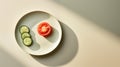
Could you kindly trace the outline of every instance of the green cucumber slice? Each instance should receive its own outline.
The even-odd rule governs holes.
[[[23,39],[28,37],[29,38],[32,36],[28,33],[24,33],[20,36],[22,36],[22,40]]]
[[[32,44],[32,39],[30,38],[24,38],[23,41],[24,45],[29,46]]]
[[[28,27],[24,25],[20,27],[20,32],[21,34],[26,33],[28,33],[30,31]]]

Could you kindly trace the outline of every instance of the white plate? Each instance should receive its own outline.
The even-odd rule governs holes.
[[[16,40],[19,46],[26,52],[33,55],[44,55],[49,53],[53,51],[59,44],[61,40],[62,34],[62,30],[60,24],[56,18],[48,13],[41,11],[33,11],[35,12],[31,12],[22,17],[18,22],[16,26],[15,33]],[[24,45],[22,41],[21,36],[19,30],[20,26],[23,26],[21,25],[25,25],[29,27],[30,29],[30,33],[32,37],[33,41],[33,44],[30,46],[29,47]],[[48,37],[46,37],[46,38],[35,33],[38,33],[36,32],[36,28],[39,23],[43,22],[44,21],[48,22],[48,23],[52,26],[53,30],[52,34]]]

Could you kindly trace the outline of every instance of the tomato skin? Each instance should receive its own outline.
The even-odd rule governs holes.
[[[38,25],[38,30],[37,28],[38,33],[42,36],[47,37],[52,33],[52,28],[47,22],[43,22]]]

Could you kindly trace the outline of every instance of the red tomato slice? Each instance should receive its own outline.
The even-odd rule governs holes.
[[[52,32],[52,28],[47,22],[43,22],[38,25],[38,29],[37,30],[39,34],[45,37],[49,36]]]

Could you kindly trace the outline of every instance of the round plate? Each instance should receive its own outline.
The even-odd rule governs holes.
[[[62,34],[62,30],[60,24],[56,18],[48,13],[41,11],[33,11],[35,12],[31,12],[23,16],[18,22],[15,29],[15,37],[18,44],[24,51],[30,54],[35,55],[44,55],[49,53],[53,51],[59,44],[61,40]],[[44,22],[44,21],[49,23],[52,27],[53,28],[52,33],[50,36],[46,37],[41,36],[37,34],[36,29],[37,31],[36,27],[39,23]],[[21,35],[19,31],[19,28],[23,25],[24,25],[28,26],[30,30],[30,34],[33,41],[32,45],[30,46],[25,46],[23,43],[22,38],[21,40]]]

